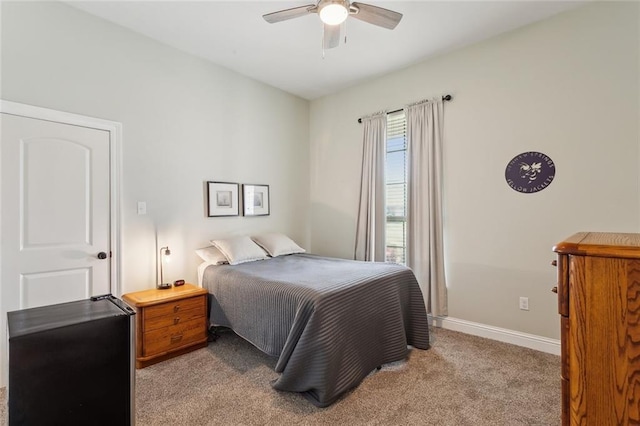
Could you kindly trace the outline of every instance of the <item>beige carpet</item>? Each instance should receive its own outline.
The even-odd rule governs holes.
[[[443,329],[433,329],[433,348],[427,351],[413,350],[408,361],[385,366],[381,371],[372,373],[356,388],[330,407],[319,409],[297,394],[274,391],[269,384],[278,375],[272,370],[276,362],[230,332],[222,334],[219,340],[208,347],[144,369],[137,372],[137,425],[376,425],[510,425],[558,425],[560,421],[560,357]],[[4,414],[5,393],[0,392],[3,403],[0,414]]]

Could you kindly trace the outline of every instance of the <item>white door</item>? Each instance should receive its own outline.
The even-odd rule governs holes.
[[[2,280],[4,284],[3,299],[7,310],[28,308],[81,299],[110,292],[109,268],[109,132],[30,118],[2,114]]]
[[[110,153],[110,132],[106,130],[4,113],[0,114],[1,137],[0,146],[1,209],[0,226],[0,269],[3,324],[9,311],[83,299],[112,292],[111,222],[110,189],[111,180]],[[4,324],[1,331],[3,347],[6,340]],[[4,370],[7,364],[6,358],[2,364]]]

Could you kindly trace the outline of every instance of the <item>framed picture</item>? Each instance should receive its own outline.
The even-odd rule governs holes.
[[[268,215],[270,214],[269,187],[268,185],[243,184],[243,216],[257,216]]]
[[[231,216],[239,216],[239,183],[217,182],[207,181],[207,211],[208,217]]]

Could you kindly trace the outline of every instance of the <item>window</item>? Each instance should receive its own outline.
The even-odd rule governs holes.
[[[394,263],[405,264],[406,236],[406,204],[407,182],[407,167],[406,118],[403,111],[387,114],[387,141],[385,159],[386,218],[385,229],[386,233],[385,250],[385,261]]]

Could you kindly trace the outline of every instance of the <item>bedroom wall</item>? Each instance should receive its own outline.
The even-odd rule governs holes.
[[[560,338],[556,296],[549,291],[556,281],[556,269],[550,266],[553,245],[579,230],[640,232],[639,155],[639,10],[636,2],[607,2],[590,4],[515,31],[396,72],[311,103],[311,251],[321,254],[352,258],[359,189],[362,137],[358,117],[384,109],[395,109],[413,101],[449,93],[454,99],[445,105],[445,241],[450,317],[556,339]],[[535,194],[519,194],[508,187],[504,178],[505,166],[517,153],[537,150],[550,156],[557,166],[556,178],[548,188]],[[529,296],[530,311],[518,310],[519,296]]]
[[[154,287],[155,283],[155,263],[157,247],[168,245],[173,253],[164,275],[171,280],[182,278],[195,283],[197,265],[201,262],[193,250],[208,245],[208,239],[271,230],[285,232],[308,249],[308,157],[309,105],[307,101],[177,50],[58,2],[2,2],[2,43],[1,94],[2,99],[121,122],[123,126],[122,221],[122,287],[125,292]],[[208,180],[270,185],[271,216],[250,218],[236,217],[206,218],[203,183]],[[147,201],[147,215],[136,215],[137,201]]]

